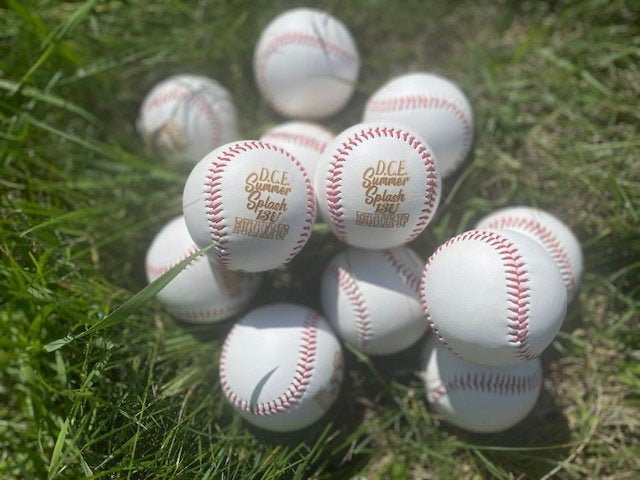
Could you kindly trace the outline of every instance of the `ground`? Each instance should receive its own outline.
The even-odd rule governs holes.
[[[244,136],[252,139],[279,120],[256,92],[251,68],[252,51],[260,29],[276,14],[294,4],[280,1],[62,1],[8,0],[0,5],[0,305],[0,477],[5,478],[362,478],[639,478],[639,407],[640,209],[640,10],[637,2],[591,0],[538,2],[330,1],[322,3],[352,29],[364,61],[357,92],[347,108],[326,123],[337,132],[359,120],[366,97],[390,76],[409,70],[430,70],[454,78],[470,96],[476,115],[476,140],[473,158],[448,182],[437,219],[412,246],[424,256],[449,237],[468,228],[481,216],[504,205],[527,204],[543,207],[564,219],[580,237],[586,257],[585,281],[557,339],[544,355],[545,386],[534,411],[522,424],[500,435],[471,435],[447,425],[428,409],[415,370],[415,351],[383,361],[348,353],[349,380],[331,420],[299,438],[271,438],[247,428],[225,403],[218,386],[216,363],[225,326],[213,330],[176,325],[144,288],[143,256],[158,227],[180,212],[180,194],[186,175],[146,154],[134,129],[137,109],[150,86],[170,74],[187,71],[213,76],[230,89],[239,108]],[[317,277],[324,263],[341,246],[319,225],[310,243],[288,270],[271,273],[256,305],[282,299],[317,307]],[[51,344],[54,340],[87,332],[79,338]]]

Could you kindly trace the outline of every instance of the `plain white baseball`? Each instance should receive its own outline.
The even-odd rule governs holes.
[[[324,151],[329,141],[334,138],[334,134],[322,126],[314,123],[293,121],[277,125],[264,133],[260,139],[261,140],[277,145],[288,151],[302,163],[310,177],[313,179],[320,156]]]
[[[324,314],[340,337],[366,354],[383,355],[396,353],[411,346],[424,334],[428,327],[419,299],[418,290],[423,264],[416,254],[407,247],[402,247],[386,250],[366,250],[350,247],[333,258],[323,273],[321,284],[321,302]]]
[[[432,336],[427,341],[423,354],[422,371],[427,399],[430,405],[449,422],[463,429],[475,432],[488,433],[503,431],[517,424],[528,415],[535,405],[542,386],[542,371],[540,359],[536,359],[523,364],[503,366],[489,366],[470,363],[452,353]]]
[[[390,124],[368,123],[355,125],[341,133],[328,145],[319,162],[315,177],[315,185],[319,208],[323,218],[337,237],[349,245],[370,249],[382,249],[391,248],[408,243],[424,230],[434,215],[440,199],[441,182],[436,160],[430,148],[418,135],[407,129]]]
[[[583,254],[579,241],[569,227],[555,216],[543,210],[524,206],[501,209],[483,218],[477,223],[476,228],[481,229],[506,229],[516,231],[537,241],[553,258],[559,268],[568,291],[569,300],[573,299],[580,283],[583,269]]]
[[[425,313],[436,336],[467,361],[489,365],[507,365],[525,362],[540,355],[554,338],[561,326],[566,310],[566,290],[559,270],[554,261],[540,245],[524,235],[508,230],[471,230],[451,239],[437,249],[425,265],[420,292]]]
[[[223,345],[219,365],[220,383],[223,391],[230,404],[249,422],[264,429],[275,431],[294,431],[310,425],[321,418],[334,402],[339,392],[343,376],[343,356],[340,344],[327,323],[319,314],[305,307],[291,304],[276,304],[256,309],[249,313],[232,328]]]
[[[159,292],[157,297],[171,315],[180,319],[195,323],[209,323],[221,321],[238,313],[248,305],[258,289],[262,275],[228,271],[224,271],[212,264],[206,256],[202,255],[197,257]],[[156,236],[148,249],[145,262],[147,278],[150,284],[171,268],[198,250],[190,236],[183,216],[178,216],[165,225]]]
[[[389,121],[404,125],[418,133],[432,148],[438,160],[441,174],[444,178],[455,172],[469,153],[473,137],[473,112],[468,99],[459,87],[449,80],[437,75],[426,73],[412,73],[399,76],[389,81],[372,95],[365,106],[363,121]]]
[[[273,269],[293,259],[306,243],[310,235],[315,216],[316,201],[310,179],[299,161],[281,148],[266,142],[248,140],[227,144],[213,151],[195,166],[186,183],[183,195],[183,211],[191,237],[201,249],[213,243],[214,247],[208,253],[211,258],[224,268],[253,272]]]
[[[159,83],[149,92],[140,109],[137,127],[147,146],[151,151],[172,162],[194,165],[215,148],[238,138],[236,122],[236,110],[228,91],[217,82],[204,76],[183,74],[173,76]]]
[[[343,23],[327,13],[316,9],[297,8],[282,13],[270,22],[261,34],[254,52],[254,71],[258,87],[268,102],[279,113],[290,118],[322,118],[332,115],[344,107],[354,90],[359,70],[360,60],[355,41]]]

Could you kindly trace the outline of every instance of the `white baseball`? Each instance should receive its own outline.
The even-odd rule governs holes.
[[[183,195],[183,210],[188,229],[195,243],[201,248],[214,244],[207,254],[221,266],[228,269],[253,272],[273,269],[291,260],[302,248],[308,240],[314,220],[316,203],[310,179],[299,161],[281,148],[266,142],[248,140],[224,145],[213,151],[195,166],[186,183]]]
[[[433,337],[429,337],[423,353],[422,370],[427,399],[430,405],[449,422],[463,429],[475,432],[488,433],[503,431],[517,424],[528,415],[535,405],[542,386],[542,371],[540,359],[536,359],[523,364],[503,366],[489,366],[470,363],[452,353]]]
[[[152,152],[158,154],[171,161],[193,165],[199,161],[208,153],[218,146],[238,138],[236,119],[236,110],[228,91],[217,82],[204,76],[182,74],[173,76],[159,83],[149,92],[140,109],[137,127],[147,146]]]
[[[483,218],[477,223],[476,228],[481,229],[506,229],[518,232],[538,242],[554,259],[561,273],[568,292],[569,299],[573,298],[579,286],[583,268],[583,255],[579,241],[568,226],[555,216],[543,210],[523,206],[521,207],[510,207],[499,210]]]
[[[436,336],[467,361],[489,365],[507,365],[525,362],[540,355],[554,338],[561,326],[566,310],[566,290],[560,273],[553,259],[534,241],[519,233],[507,230],[471,230],[451,239],[437,249],[426,263],[420,289],[423,306]]]
[[[315,177],[315,185],[319,208],[323,218],[337,237],[350,245],[370,249],[382,249],[391,248],[408,243],[424,230],[434,215],[440,199],[441,182],[436,160],[429,146],[415,133],[402,127],[384,123],[365,123],[356,125],[339,134],[327,147],[320,160]]]
[[[469,153],[473,137],[473,114],[471,106],[465,94],[453,82],[437,75],[426,73],[412,73],[399,76],[389,81],[373,94],[365,107],[363,121],[389,121],[404,125],[418,133],[432,148],[437,157],[442,176],[446,177],[454,173]]]
[[[220,384],[229,403],[249,422],[264,429],[283,432],[297,430],[310,425],[322,417],[334,402],[339,392],[343,376],[343,357],[340,344],[327,323],[319,314],[305,307],[289,304],[276,304],[256,309],[249,313],[232,328],[223,345],[219,363]]]
[[[248,305],[258,289],[261,279],[261,275],[237,272],[225,271],[212,264],[205,255],[197,257],[159,292],[157,297],[172,316],[194,323],[208,323],[221,321],[238,313]],[[179,216],[165,225],[156,236],[148,249],[145,262],[147,278],[150,284],[171,268],[198,250],[188,232],[183,216]]]
[[[365,250],[351,247],[334,257],[324,272],[321,285],[321,303],[326,317],[341,338],[367,354],[383,355],[396,353],[414,344],[425,332],[428,326],[420,304],[418,291],[423,264],[413,251],[405,246],[387,250]]]
[[[270,129],[261,136],[260,140],[266,141],[279,146],[288,151],[302,163],[310,177],[314,178],[315,172],[320,156],[324,151],[329,141],[334,138],[334,134],[322,126],[314,123],[293,121],[280,124]]]
[[[316,9],[296,8],[285,12],[273,19],[262,32],[254,52],[254,71],[259,89],[272,107],[280,114],[294,118],[321,118],[329,116],[342,109],[352,95],[358,75],[360,62],[358,51],[353,38],[343,23],[327,13]]]

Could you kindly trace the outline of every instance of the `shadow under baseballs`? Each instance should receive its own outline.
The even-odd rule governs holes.
[[[479,451],[490,463],[512,472],[526,472],[527,478],[539,478],[549,472],[557,462],[566,458],[575,447],[570,446],[571,432],[568,421],[556,399],[550,392],[543,388],[534,407],[527,417],[516,425],[502,432],[486,434],[469,432],[452,425],[436,414],[432,417],[437,428],[446,434],[454,435],[467,444],[472,445],[471,449]],[[488,478],[493,476],[486,463],[478,461],[477,465],[484,470],[484,475]]]
[[[172,317],[176,325],[192,335],[197,341],[204,343],[208,343],[218,339],[224,339],[234,324],[245,312],[243,312],[223,321],[206,324],[200,324],[189,322],[173,317]]]

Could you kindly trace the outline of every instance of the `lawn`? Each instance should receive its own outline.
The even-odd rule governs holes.
[[[355,35],[363,60],[360,82],[349,107],[326,123],[337,132],[359,121],[366,97],[390,76],[410,70],[431,70],[455,79],[469,95],[477,118],[475,152],[456,177],[448,180],[437,218],[412,246],[423,256],[494,208],[527,203],[553,212],[573,227],[584,248],[587,269],[578,299],[571,305],[561,333],[544,355],[544,389],[533,413],[519,426],[498,435],[473,435],[446,425],[428,409],[415,369],[416,349],[390,359],[376,359],[349,352],[347,381],[338,406],[326,422],[303,434],[277,438],[248,429],[226,404],[217,382],[217,358],[226,325],[202,328],[176,324],[161,308],[145,288],[144,253],[161,224],[179,213],[185,174],[145,154],[135,130],[136,110],[150,86],[174,72],[206,73],[231,89],[245,137],[254,138],[279,120],[256,91],[251,65],[253,48],[262,26],[292,2],[270,1],[66,1],[5,0],[0,6],[0,478],[369,478],[638,478],[640,474],[640,105],[640,6],[637,2],[591,0],[535,2],[327,1],[323,7],[343,20]],[[318,307],[318,277],[326,261],[342,247],[320,224],[309,244],[286,270],[270,272],[255,305],[284,300]],[[45,346],[68,335],[81,335],[73,340]]]

